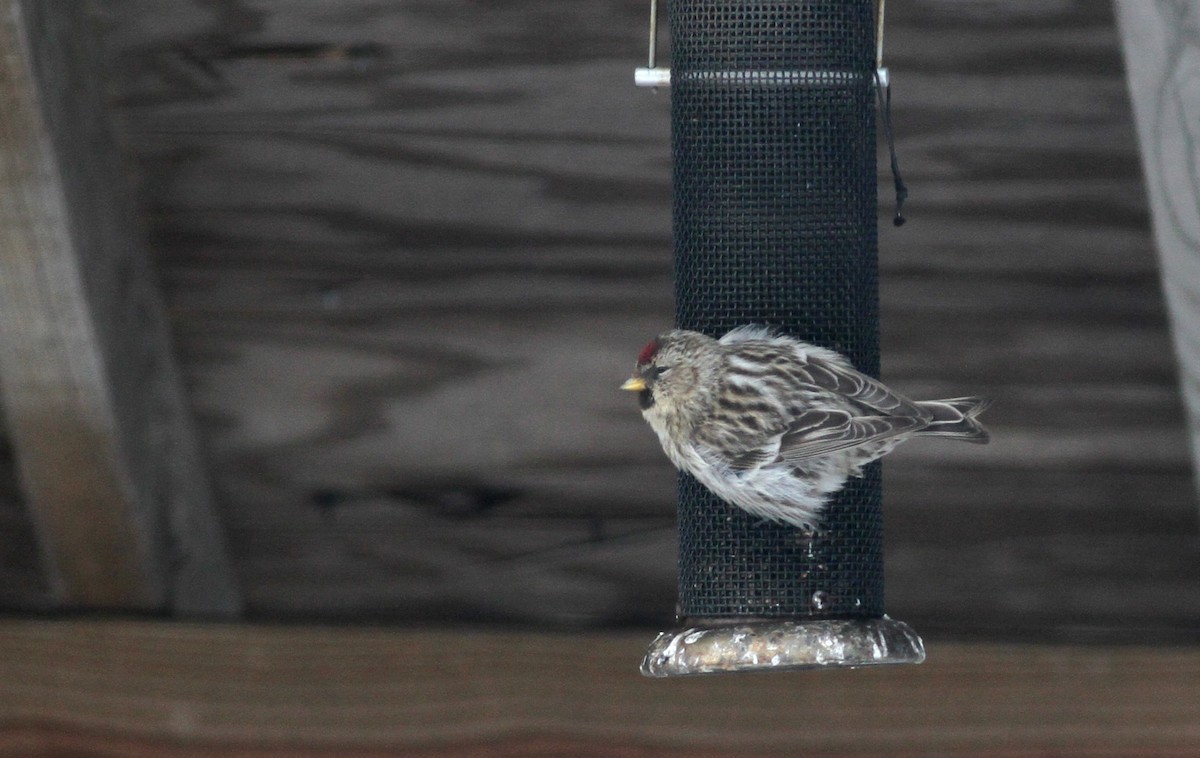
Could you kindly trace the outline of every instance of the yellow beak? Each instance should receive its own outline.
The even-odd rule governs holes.
[[[646,390],[647,386],[643,378],[639,376],[634,376],[624,382],[620,387],[621,390],[630,391],[641,391]]]

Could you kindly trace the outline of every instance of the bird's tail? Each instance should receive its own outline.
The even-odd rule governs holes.
[[[918,406],[932,414],[932,419],[927,427],[917,433],[923,436],[943,436],[952,437],[975,443],[987,443],[990,438],[988,431],[976,419],[990,404],[989,400],[978,397],[964,397],[960,398],[916,402]]]

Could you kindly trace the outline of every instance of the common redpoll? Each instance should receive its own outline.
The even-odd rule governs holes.
[[[638,357],[634,374],[620,388],[638,393],[642,412],[674,466],[687,472],[721,498],[757,516],[802,527],[815,527],[826,501],[867,464],[890,452],[896,445],[913,436],[945,436],[978,443],[988,442],[988,433],[976,419],[988,403],[976,397],[914,402],[857,370],[840,354],[755,326],[741,326],[717,340],[693,331],[675,330],[662,334],[645,346]]]

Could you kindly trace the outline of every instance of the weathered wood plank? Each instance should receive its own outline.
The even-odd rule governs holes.
[[[1189,411],[1194,470],[1200,472],[1200,143],[1200,112],[1198,108],[1200,72],[1200,8],[1196,4],[1120,1],[1116,6],[1126,59],[1129,85],[1133,103],[1159,255],[1162,263],[1164,288],[1172,313],[1174,344],[1183,377],[1181,384]]]
[[[583,623],[669,619],[674,589],[673,475],[629,400],[615,390],[639,345],[671,320],[668,100],[630,84],[644,47],[645,5],[637,2],[298,1],[209,3],[144,0],[106,7],[122,119],[144,180],[144,207],[200,426],[210,447],[235,555],[253,613],[265,618],[311,614],[399,619],[458,618]],[[989,393],[995,443],[987,449],[917,444],[898,452],[885,474],[890,612],[906,620],[967,634],[1120,635],[1179,634],[1200,619],[1200,569],[1193,543],[1195,506],[1176,379],[1111,6],[1096,2],[952,3],[929,0],[890,7],[886,50],[902,168],[911,190],[907,227],[882,226],[883,365],[887,379],[915,396]]]
[[[1200,653],[1195,648],[950,644],[930,640],[930,658],[922,666],[663,681],[643,679],[636,670],[649,636],[508,632],[77,622],[6,622],[0,624],[0,756],[21,756],[77,748],[90,755],[648,755],[751,756],[783,755],[1182,756],[1200,753]]]
[[[0,4],[0,238],[0,371],[7,421],[42,556],[51,605],[69,608],[169,609],[189,613],[232,614],[239,603],[190,423],[183,405],[160,300],[135,229],[137,224],[126,185],[128,172],[114,148],[96,68],[101,59],[92,36],[91,17],[76,3],[31,3],[6,0]]]

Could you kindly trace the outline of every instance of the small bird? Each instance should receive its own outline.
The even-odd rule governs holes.
[[[620,388],[638,393],[641,410],[673,465],[693,476],[720,498],[759,517],[808,529],[816,528],[824,504],[853,476],[860,476],[864,465],[890,452],[896,445],[913,436],[942,436],[986,444],[990,435],[976,419],[989,404],[978,396],[928,401],[912,401],[857,370],[841,354],[782,335],[764,326],[748,325],[733,329],[718,340],[693,331],[673,330],[660,335],[641,349],[633,375]]]

